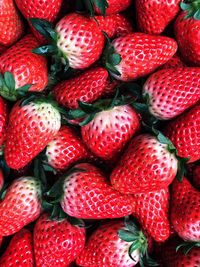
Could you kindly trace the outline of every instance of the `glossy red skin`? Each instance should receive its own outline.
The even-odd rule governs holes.
[[[170,60],[160,67],[160,69],[167,69],[172,68],[183,67],[187,67],[185,63],[183,62],[178,53],[176,53]]]
[[[0,191],[3,187],[4,183],[4,176],[1,168],[0,171]]]
[[[112,44],[114,46],[115,50],[121,57],[121,62],[117,65],[115,67],[121,75],[112,75],[117,79],[123,81],[131,81],[147,75],[153,72],[159,67],[164,64],[176,53],[177,47],[177,43],[171,38],[163,36],[157,36],[141,33],[133,33],[118,38],[113,41]]]
[[[142,227],[155,241],[159,242],[163,242],[169,238],[170,234],[169,210],[169,200],[170,196],[168,188],[162,189],[158,191],[138,194],[133,195],[133,202],[135,206],[133,216],[137,218],[142,226]]]
[[[116,30],[116,21],[114,17],[115,16],[102,16],[98,15],[100,16],[95,16],[95,20],[96,20],[101,31],[103,31],[107,34],[109,38],[113,38],[115,36]]]
[[[164,130],[165,135],[170,139],[175,146],[178,152],[178,155],[185,158],[189,158],[189,162],[194,162],[200,159],[200,103],[198,102],[197,104],[188,111],[179,116],[167,124]]]
[[[7,103],[1,96],[0,99],[0,146],[3,145],[6,137],[7,126],[8,122],[8,110]]]
[[[128,249],[131,243],[126,242],[120,239],[118,235],[118,231],[123,229],[123,230],[127,229],[124,226],[123,222],[119,221],[112,221],[103,224],[92,234],[88,240],[84,249],[76,260],[77,265],[83,267],[130,267],[135,266],[139,260],[135,258],[135,261],[129,257],[128,253]],[[135,253],[138,254],[140,253]]]
[[[192,186],[185,177],[181,183],[176,179],[173,183],[173,187],[171,201],[171,221],[173,225],[175,230],[181,238],[187,241],[200,241],[200,230],[199,232],[200,224],[200,192]]]
[[[1,1],[0,10],[0,26],[1,24],[0,31],[0,45],[6,46],[10,46],[16,42],[22,35],[24,31],[24,26],[21,18],[17,9],[16,8],[13,0],[3,0]]]
[[[192,18],[187,19],[183,18],[187,15],[186,14],[185,12],[181,12],[181,13],[178,17],[174,25],[174,29],[177,42],[182,56],[185,60],[186,62],[191,63],[194,65],[200,66],[200,37],[199,33],[200,29],[200,20],[196,20]]]
[[[104,46],[105,42],[105,38],[99,27],[97,22],[92,18],[84,16],[80,14],[75,13],[71,13],[62,18],[57,24],[55,29],[58,34],[58,38],[57,45],[59,50],[68,58],[69,62],[69,66],[75,69],[82,69],[90,67],[91,65],[99,59],[102,53]]]
[[[54,22],[60,10],[62,2],[62,0],[15,0],[16,4],[18,8],[23,15],[26,19],[33,18],[45,19],[46,20],[50,22]],[[30,25],[33,32],[33,33],[37,39],[42,40],[42,36]]]
[[[118,13],[123,11],[129,7],[131,3],[131,0],[107,0],[108,6],[108,8],[106,10],[106,15],[109,15]],[[97,14],[101,14],[100,10],[96,8],[95,7],[95,11]]]
[[[47,266],[65,267],[69,265],[80,254],[84,247],[86,235],[85,230],[86,229],[71,225],[66,219],[60,220],[59,221],[55,220],[50,220],[48,214],[43,214],[36,223],[34,230],[34,248],[36,263],[36,267],[49,267]]]
[[[39,42],[30,34],[29,34],[23,38],[10,48],[5,51],[0,57],[0,72],[3,73],[7,71],[11,72],[14,76],[16,84],[16,88],[29,84],[34,84],[30,87],[29,91],[41,91],[45,88],[48,83],[48,75],[47,60],[43,57],[39,55],[33,54],[31,50],[39,46]]]
[[[48,145],[46,151],[47,160],[48,164],[55,168],[55,169],[60,170],[66,169],[70,167],[79,161],[82,161],[87,159],[91,157],[91,156],[88,150],[76,131],[72,128],[63,125],[57,134],[54,138]]]
[[[95,101],[100,98],[104,91],[106,87],[108,75],[108,73],[105,68],[97,67],[86,71],[81,74],[80,75],[65,81],[60,82],[62,83],[57,84],[53,91],[56,101],[60,104],[68,108],[73,109],[77,109],[79,106],[78,101],[86,102],[87,103],[91,103]]]
[[[41,206],[41,185],[40,181],[32,177],[21,177],[20,179],[14,180],[8,188],[6,194],[4,198],[1,202],[0,209],[0,231],[1,235],[6,236],[11,235],[17,232],[25,226],[30,223],[36,220],[40,214],[42,209]]]
[[[186,68],[173,68],[161,70],[157,71],[148,78],[143,87],[143,94],[149,94],[149,110],[151,114],[158,118],[162,120],[166,120],[171,119],[183,113],[187,109],[196,104],[200,99],[200,68],[184,67]]]
[[[97,113],[93,120],[86,125],[81,128],[81,132],[82,138],[85,143],[94,154],[99,157],[106,161],[114,163],[118,158],[120,154],[125,146],[136,133],[140,127],[140,122],[139,117],[135,110],[131,106],[125,105],[123,106],[117,106],[109,110]]]
[[[8,166],[13,169],[20,169],[24,167],[45,148],[48,144],[54,137],[57,133],[60,128],[61,120],[59,112],[50,104],[44,102],[40,104],[36,104],[32,102],[22,107],[20,101],[17,101],[10,113],[6,139],[5,146],[5,159]]]
[[[176,252],[176,247],[184,242],[182,240],[176,236],[170,239],[159,247],[157,253],[157,259],[160,264],[160,266],[165,267],[199,267],[200,265],[200,248],[196,247],[194,247],[191,251],[186,254],[188,255],[184,255],[182,248],[181,250],[180,248],[178,252]]]
[[[125,152],[121,156],[121,158],[116,165],[110,177],[112,186],[117,190],[124,194],[128,194],[147,193],[155,191],[168,187],[175,177],[177,172],[178,162],[174,155],[167,151],[166,145],[161,144],[155,137],[148,134],[142,134],[134,138],[133,138]]]
[[[132,196],[128,195],[123,195],[111,187],[110,184],[101,170],[88,163],[83,163],[75,166],[75,168],[81,169],[80,171],[72,173],[66,177],[63,186],[64,194],[61,200],[61,205],[64,211],[69,215],[73,217],[84,219],[105,219],[118,218],[126,216],[131,214],[133,209],[132,204]]]
[[[23,267],[34,267],[35,265],[34,261],[33,246],[33,242],[32,235],[30,231],[26,229],[22,229],[22,230],[15,234],[11,240],[6,250],[0,259],[0,266],[5,267],[14,267],[18,266]]]
[[[111,16],[114,20],[116,24],[115,35],[115,37],[119,37],[124,36],[133,32],[134,30],[134,29],[131,23],[125,15],[121,14],[115,14]]]
[[[137,0],[135,1],[136,5],[136,8],[137,20],[139,31],[150,34],[161,34],[170,22],[173,20],[180,10],[180,7],[179,7],[181,0],[165,1],[167,0]]]

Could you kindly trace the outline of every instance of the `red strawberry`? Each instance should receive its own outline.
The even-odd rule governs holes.
[[[115,14],[111,16],[115,22],[116,24],[115,37],[118,37],[127,35],[133,32],[134,30],[132,25],[125,15],[121,14]]]
[[[95,19],[96,20],[101,31],[105,32],[108,36],[109,38],[113,38],[115,36],[116,30],[116,20],[114,16],[95,16],[94,20]]]
[[[104,36],[99,27],[97,21],[94,20],[94,18],[84,16],[80,14],[75,13],[71,13],[62,18],[57,24],[54,31],[47,22],[42,20],[36,19],[31,19],[31,24],[52,41],[52,45],[48,45],[38,49],[34,50],[35,53],[44,54],[42,55],[55,53],[54,58],[56,62],[55,69],[56,71],[58,68],[58,62],[65,64],[65,70],[67,66],[76,69],[82,69],[87,68],[90,66],[100,58],[104,46],[105,40]]]
[[[138,131],[140,127],[140,123],[138,115],[132,107],[128,105],[120,105],[122,106],[117,106],[99,111],[89,123],[85,125],[81,128],[82,139],[92,152],[97,156],[108,162],[114,163],[125,146],[130,140],[134,134]]]
[[[1,23],[0,31],[0,45],[6,46],[10,46],[18,40],[22,35],[24,30],[24,26],[20,16],[15,6],[15,4],[13,0],[3,0],[1,1],[0,10],[0,25]]]
[[[186,255],[181,247],[176,253],[176,250],[177,246],[181,244],[183,241],[177,237],[173,237],[165,243],[160,246],[157,253],[157,257],[161,262],[160,261],[160,266],[165,267],[199,267],[200,265],[200,248],[196,247],[193,247]]]
[[[0,54],[2,54],[5,50],[6,52],[6,47],[1,45],[0,43]]]
[[[187,241],[200,241],[200,230],[199,232],[200,226],[200,192],[194,188],[185,177],[182,182],[175,180],[173,183],[173,188],[171,202],[171,221],[173,225],[175,230],[181,238]]]
[[[36,263],[37,267],[51,266],[62,267],[66,267],[80,254],[84,247],[85,239],[85,229],[80,227],[71,225],[66,219],[56,220],[50,220],[48,214],[43,214],[36,223],[34,230],[34,248]]]
[[[167,124],[165,128],[165,133],[176,147],[179,155],[180,157],[189,158],[189,162],[193,162],[199,159],[200,159],[200,104],[198,101],[198,104],[185,113],[184,113],[176,118],[172,121]]]
[[[170,197],[168,188],[164,189],[162,189],[158,191],[153,192],[143,193],[133,195],[133,201],[135,206],[133,214],[133,216],[137,218],[141,224],[144,230],[149,233],[150,236],[154,238],[154,240],[161,242],[165,241],[170,235],[170,225],[168,215],[169,217],[169,199]]]
[[[4,176],[1,168],[0,171],[0,192],[3,187],[4,183]]]
[[[32,235],[29,230],[25,229],[22,229],[22,230],[15,234],[3,255],[1,256],[0,261],[0,266],[5,267],[14,267],[18,266],[23,267],[34,267],[34,265],[33,244]]]
[[[175,41],[169,37],[161,36],[156,36],[140,33],[134,33],[115,39],[107,49],[105,57],[106,65],[107,68],[113,75],[116,78],[123,81],[130,81],[141,77],[149,74],[157,68],[167,62],[175,53],[177,49],[177,45]]]
[[[163,32],[166,27],[175,17],[179,11],[180,10],[179,5],[181,1],[182,0],[176,0],[170,1],[162,0],[158,1],[152,0],[136,0],[136,9],[138,26],[141,32],[143,32],[151,34],[159,34]]]
[[[44,99],[37,98],[32,100],[22,101],[17,102],[10,113],[8,129],[7,130],[7,137],[5,147],[5,159],[7,164],[10,168],[17,169],[23,168],[25,166],[45,148],[48,144],[55,136],[59,130],[61,125],[61,117],[59,112],[55,103],[48,102],[48,100]]]
[[[176,52],[172,58],[159,68],[162,69],[176,68],[179,67],[186,67],[185,63],[182,60],[178,54]]]
[[[97,2],[96,0],[92,0],[95,6],[96,4],[95,12],[98,14],[102,14],[102,9],[106,8],[106,15],[109,15],[118,13],[125,10],[126,9],[130,6],[131,2],[131,0],[103,0],[101,4],[100,2],[100,7],[102,8],[98,8],[98,5],[95,3]]]
[[[148,246],[148,242],[141,230],[136,227],[136,225],[126,223],[126,225],[120,221],[112,221],[103,224],[92,234],[88,240],[84,249],[76,260],[77,266],[86,267],[125,267],[131,267],[137,265],[138,262],[143,263],[143,257],[146,252],[147,254]]]
[[[11,77],[9,80],[5,78],[3,82],[1,76],[1,83],[4,82],[3,87],[1,84],[1,90],[0,94],[4,97],[10,100],[16,100],[17,96],[17,90],[26,85],[30,85],[30,91],[41,91],[45,88],[48,83],[48,74],[47,63],[46,59],[41,56],[32,53],[32,49],[36,48],[39,44],[37,40],[31,35],[27,35],[22,39],[10,48],[0,56],[0,73],[11,72],[14,77],[14,79]],[[8,81],[12,78],[12,84]]]
[[[90,164],[86,163],[82,163],[75,166],[69,173],[62,177],[63,180],[57,182],[51,189],[47,194],[52,197],[58,198],[65,213],[73,217],[84,219],[96,219],[113,218],[117,218],[125,216],[131,214],[133,209],[132,204],[132,196],[128,195],[123,195],[116,191],[111,187],[104,174],[97,168]]]
[[[75,130],[71,128],[63,125],[57,134],[54,138],[48,145],[46,149],[46,155],[48,164],[54,168],[59,170],[66,169],[78,162],[78,161],[86,159],[90,157],[90,155],[85,145],[80,138]]]
[[[41,185],[40,181],[35,178],[26,176],[28,177],[22,177],[18,179],[13,181],[11,185],[7,189],[5,197],[1,202],[0,209],[0,232],[2,236],[6,236],[11,235],[17,232],[25,226],[36,219],[40,215],[41,211]]]
[[[56,19],[61,7],[62,1],[63,0],[32,0],[28,1],[24,0],[16,0],[16,3],[19,9],[23,15],[26,19],[33,18],[37,18],[44,19],[50,22],[52,22]],[[36,37],[38,37],[38,32],[34,30],[33,32]]]
[[[108,79],[107,78],[106,85],[106,86],[103,93],[102,98],[113,98],[115,96],[117,87],[121,84],[121,82],[117,80],[113,79],[114,80]]]
[[[104,91],[107,83],[108,73],[104,68],[97,67],[86,71],[78,76],[65,81],[63,81],[57,85],[54,89],[54,94],[55,98],[58,103],[67,107],[68,108],[75,109],[79,107],[78,102],[79,101],[85,102],[87,103],[91,103],[95,101],[99,98],[100,98]]]
[[[174,152],[169,149],[169,145],[164,143],[160,143],[156,137],[149,134],[142,134],[132,140],[129,146],[114,169],[111,175],[111,182],[114,188],[121,192],[125,194],[148,193],[152,191],[157,191],[161,189],[166,188],[173,180],[177,174],[178,162],[174,154]]]
[[[183,58],[187,61],[186,62],[194,64],[200,66],[200,37],[199,33],[200,29],[200,17],[198,16],[200,9],[200,7],[199,3],[195,3],[198,1],[187,1],[192,3],[181,3],[181,6],[184,11],[179,15],[174,25],[175,34],[178,45]]]
[[[6,133],[8,120],[8,111],[7,104],[3,98],[1,96],[0,99],[0,146],[2,146],[4,142],[6,137]]]
[[[144,85],[143,90],[143,94],[148,96],[148,101],[149,109],[150,113],[160,120],[164,120],[171,119],[178,115],[182,113],[200,100],[200,68],[191,68],[172,68],[159,71],[153,74],[149,77]]]

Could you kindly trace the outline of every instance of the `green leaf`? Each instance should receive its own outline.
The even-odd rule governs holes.
[[[120,55],[116,53],[109,55],[108,58],[108,63],[114,66],[119,65],[122,59]]]
[[[186,165],[189,160],[188,158],[183,158],[176,156],[178,160],[178,170],[176,175],[176,179],[181,182],[182,182],[183,177],[184,177],[187,172],[187,168]]]
[[[96,114],[97,113],[92,113],[87,116],[86,117],[83,121],[78,124],[81,126],[85,126],[86,125],[93,120]]]
[[[5,86],[4,79],[1,73],[0,76],[0,89],[1,89]]]
[[[108,4],[107,0],[92,0],[93,4],[94,5],[98,8],[103,16],[107,15],[106,14],[106,9],[108,8]]]
[[[4,75],[4,81],[7,88],[11,90],[15,89],[15,80],[13,74],[10,72],[5,72]]]
[[[102,111],[100,108],[96,107],[92,104],[86,103],[87,102],[78,101],[79,107],[87,114],[94,113],[94,112],[96,113]]]
[[[58,52],[58,48],[56,46],[50,45],[45,45],[40,47],[39,47],[32,50],[33,53],[41,55],[50,55],[54,54]]]
[[[51,23],[46,20],[42,19],[34,18],[30,18],[32,19],[29,19],[33,27],[41,34],[46,38],[49,40],[54,40],[52,41],[56,42],[58,37],[56,32],[55,32]]]
[[[72,225],[81,227],[82,228],[86,227],[85,226],[85,224],[83,220],[81,219],[76,218],[69,216],[68,215],[68,220]]]
[[[200,20],[200,9],[198,10],[194,13],[193,18],[196,20]]]
[[[189,4],[182,2],[181,1],[180,6],[183,11],[189,10],[190,8],[190,4]]]
[[[138,240],[138,237],[140,236],[137,236],[131,232],[126,230],[119,230],[118,232],[118,236],[123,240],[127,242],[132,242]]]
[[[134,233],[139,233],[140,228],[139,227],[139,226],[136,222],[136,221],[132,219],[130,220],[129,218],[125,217],[124,223],[126,228],[130,231]]]
[[[84,111],[80,109],[75,109],[77,110],[71,110],[69,111],[67,116],[66,117],[71,120],[72,120],[85,117],[87,115]]]
[[[118,76],[121,76],[121,74],[115,67],[110,64],[111,63],[106,62],[106,67],[108,71],[112,74],[114,74]]]

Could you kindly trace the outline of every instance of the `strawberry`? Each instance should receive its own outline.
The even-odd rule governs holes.
[[[77,266],[86,267],[114,267],[131,267],[136,265],[140,261],[140,266],[144,266],[144,258],[147,254],[148,246],[148,242],[142,231],[138,228],[135,224],[126,222],[126,224],[120,221],[112,221],[110,222],[104,223],[94,231],[88,240],[84,249],[81,253],[76,260]],[[152,266],[157,266],[152,263]]]
[[[1,96],[0,99],[0,145],[1,147],[4,143],[6,137],[6,133],[8,120],[8,109],[7,104],[3,98]]]
[[[176,236],[170,239],[165,243],[160,246],[157,253],[157,258],[161,261],[160,263],[162,267],[199,267],[200,265],[200,248],[196,247],[194,247],[186,253],[185,254],[182,248],[177,251],[176,250],[177,246],[181,244],[182,240]]]
[[[116,21],[115,16],[95,16],[94,19],[96,20],[101,31],[105,32],[108,36],[109,38],[113,38],[115,36],[116,30]]]
[[[90,154],[87,149],[85,145],[75,130],[71,128],[63,125],[54,138],[47,146],[46,151],[47,163],[54,168],[58,170],[61,170],[66,169],[70,167],[79,161],[86,159],[90,157]]]
[[[1,24],[0,31],[0,45],[6,46],[10,46],[16,42],[22,35],[24,31],[24,25],[13,0],[3,0],[1,1],[0,10],[0,26]]]
[[[131,106],[127,105],[121,105],[112,107],[104,108],[95,114],[94,118],[87,124],[81,127],[81,132],[82,138],[85,143],[94,154],[104,160],[109,162],[114,163],[125,146],[130,140],[134,134],[138,131],[140,127],[140,123],[139,118],[135,110]]]
[[[62,82],[56,85],[54,89],[54,95],[57,102],[62,105],[68,108],[75,109],[79,108],[78,101],[82,101],[87,103],[91,103],[95,101],[99,98],[100,98],[104,91],[107,83],[108,73],[104,68],[97,67],[86,71],[78,76]]]
[[[200,234],[199,230],[200,224],[200,192],[193,187],[185,177],[182,182],[175,180],[173,183],[173,188],[171,202],[171,221],[173,225],[175,230],[181,238],[187,241],[200,241]]]
[[[5,98],[9,100],[16,101],[18,95],[17,90],[21,93],[20,95],[25,92],[29,89],[29,91],[42,91],[47,86],[48,82],[48,74],[47,63],[46,59],[38,55],[32,53],[32,49],[36,48],[39,44],[37,40],[33,36],[29,34],[23,38],[0,56],[0,73],[4,74],[4,79],[2,75],[0,78],[0,83],[1,89],[0,94]]]
[[[181,7],[183,10],[178,17],[174,25],[174,29],[177,42],[182,56],[185,60],[186,62],[200,66],[200,51],[199,47],[200,39],[199,31],[200,29],[200,18],[199,13],[200,9],[200,5],[198,1],[190,0],[192,1],[184,1],[187,3],[181,3]]]
[[[5,50],[6,52],[6,47],[1,45],[0,43],[0,54],[2,54]]]
[[[32,24],[39,32],[44,34],[44,36],[51,40],[52,44],[34,50],[35,53],[42,54],[55,54],[54,59],[56,62],[55,68],[56,70],[61,67],[59,64],[64,64],[65,68],[70,67],[76,69],[82,69],[86,68],[90,66],[100,58],[104,45],[105,40],[104,36],[99,27],[97,22],[93,18],[74,13],[70,13],[61,19],[57,24],[55,30],[53,30],[50,24],[43,20],[35,19],[30,19]]]
[[[5,267],[13,267],[17,266],[24,267],[34,267],[33,243],[32,236],[32,235],[30,231],[26,229],[22,229],[22,230],[16,233],[12,238],[6,250],[0,259],[0,266]]]
[[[133,216],[137,218],[140,223],[145,231],[158,242],[162,242],[167,240],[170,235],[170,231],[169,214],[169,199],[170,197],[168,188],[164,189],[157,191],[153,192],[143,193],[133,195],[133,200],[135,207],[133,214]]]
[[[111,175],[111,182],[114,188],[122,193],[127,194],[148,193],[152,191],[157,191],[161,189],[166,188],[172,182],[175,177],[177,173],[178,165],[178,161],[174,153],[174,148],[171,149],[169,144],[166,142],[161,143],[155,136],[148,134],[143,134],[134,138],[131,142],[129,146],[114,169]]]
[[[131,0],[105,0],[101,1],[93,0],[91,1],[95,8],[95,12],[98,14],[104,14],[109,15],[118,13],[125,10],[126,9],[130,6],[131,2]],[[99,2],[101,3],[98,3]]]
[[[116,37],[124,36],[129,34],[133,32],[134,31],[133,27],[131,23],[125,15],[121,14],[115,14],[111,16],[115,22],[116,23],[115,36]]]
[[[10,114],[5,146],[5,159],[7,164],[10,168],[17,169],[23,168],[25,166],[45,148],[51,140],[52,140],[59,130],[61,125],[61,116],[59,112],[55,103],[47,100],[48,99],[36,98],[34,99],[30,97],[30,98],[23,101],[18,101],[14,106]]]
[[[28,177],[22,177],[13,181],[11,185],[7,188],[6,194],[4,198],[1,202],[0,209],[0,232],[2,236],[6,236],[11,235],[17,232],[25,226],[36,219],[40,215],[41,211],[41,185],[40,181],[35,178],[26,176]]]
[[[178,154],[181,157],[189,158],[189,162],[193,162],[199,159],[200,159],[200,103],[198,102],[197,104],[188,111],[179,116],[170,122],[166,125],[164,131],[167,137],[169,137],[172,142],[175,146],[177,148]]]
[[[162,36],[155,36],[142,33],[133,33],[125,36],[120,37],[116,39],[109,45],[107,47],[104,53],[106,67],[115,78],[124,81],[130,81],[141,77],[149,74],[157,68],[167,62],[175,53],[177,49],[176,41],[168,37]]]
[[[172,58],[159,68],[162,69],[176,68],[179,67],[186,67],[186,64],[183,62],[178,53],[176,53]]]
[[[106,86],[102,95],[102,98],[113,98],[115,96],[117,88],[121,83],[120,81],[113,79],[107,79],[106,84]]]
[[[77,165],[70,171],[66,174],[62,176],[60,180],[53,186],[47,194],[51,197],[57,199],[57,202],[60,202],[61,206],[65,213],[71,216],[76,218],[87,219],[94,219],[117,218],[125,216],[131,214],[133,209],[132,204],[132,197],[129,195],[123,195],[116,191],[111,187],[104,174],[96,167],[88,163],[82,163]],[[55,203],[56,201],[52,202]]]
[[[0,192],[3,187],[4,183],[4,176],[1,168],[0,171]]]
[[[35,18],[44,19],[50,22],[54,22],[60,10],[62,2],[62,0],[32,0],[28,1],[24,0],[16,0],[16,3],[19,9],[23,15],[26,19]],[[36,37],[38,37],[38,32],[34,30],[33,32]]]
[[[56,220],[50,220],[48,214],[43,214],[37,221],[34,230],[34,248],[36,263],[37,267],[52,266],[61,267],[65,267],[69,265],[81,252],[84,247],[85,241],[85,229],[78,226],[71,225],[66,219]]]
[[[158,1],[154,0],[136,0],[136,5],[137,21],[139,29],[142,32],[150,34],[161,34],[167,26],[175,17],[179,11],[180,10],[179,5],[181,1],[182,0],[176,0],[170,1],[162,0]]]
[[[166,120],[171,119],[179,115],[196,103],[200,98],[200,68],[194,68],[187,67],[183,68],[173,68],[162,70],[160,70],[149,77],[143,87],[143,93],[148,99],[149,110],[152,115],[161,120]]]

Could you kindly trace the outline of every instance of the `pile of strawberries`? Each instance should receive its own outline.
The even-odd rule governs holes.
[[[200,267],[200,0],[5,0],[0,1],[0,249],[0,267],[130,267],[134,266],[189,267]]]

